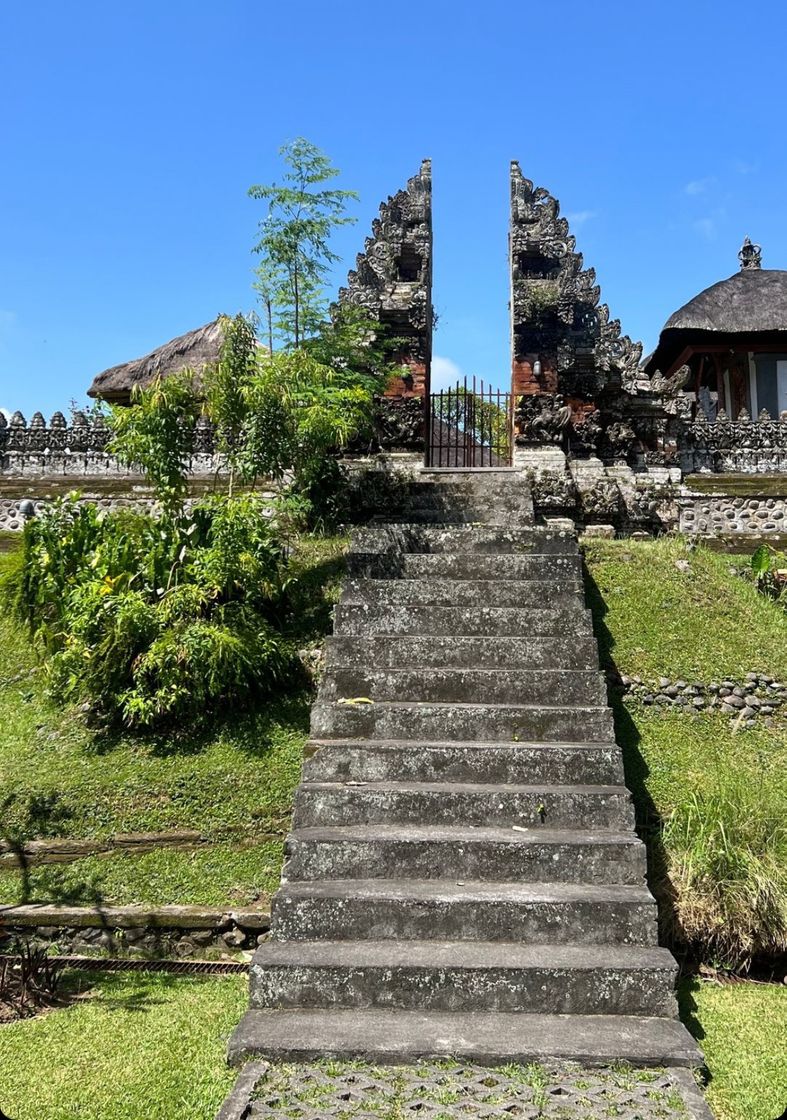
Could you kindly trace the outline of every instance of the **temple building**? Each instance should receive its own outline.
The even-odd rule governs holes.
[[[696,295],[668,319],[653,353],[643,360],[641,344],[627,336],[603,299],[594,268],[587,266],[556,197],[524,176],[518,161],[510,164],[509,268],[510,367],[481,392],[474,379],[448,392],[434,392],[431,383],[433,314],[432,167],[425,159],[416,174],[383,202],[338,301],[362,309],[398,372],[377,402],[373,430],[343,451],[346,460],[391,469],[446,468],[518,469],[530,487],[538,515],[609,533],[674,529],[705,535],[783,533],[787,524],[787,271],[761,268],[761,248],[746,238],[739,253],[740,270]],[[0,475],[71,480],[126,472],[107,452],[108,433],[101,416],[76,412],[69,423],[58,412],[47,425],[42,415],[0,417]],[[218,320],[164,344],[144,357],[104,371],[91,384],[89,395],[115,403],[129,403],[134,388],[187,366],[198,373],[219,358],[222,334]],[[212,428],[204,416],[196,427],[192,473],[212,475],[217,468]]]
[[[761,248],[746,238],[739,253],[740,270],[732,276],[705,289],[673,314],[663,328],[657,348],[644,364],[645,372],[658,370],[667,378],[686,366],[687,372],[684,393],[691,401],[691,418],[714,421],[722,410],[730,417],[787,418],[787,271],[761,268]]]

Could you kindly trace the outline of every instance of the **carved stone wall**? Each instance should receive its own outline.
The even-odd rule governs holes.
[[[111,435],[102,416],[96,413],[89,418],[82,412],[75,412],[68,423],[61,412],[55,412],[48,425],[40,412],[35,412],[29,423],[19,411],[8,422],[0,413],[0,477],[55,478],[59,476],[97,478],[137,478],[140,473],[118,462],[107,450]],[[214,451],[213,431],[208,421],[203,418],[197,424],[194,434],[194,451],[190,471],[195,477],[212,476],[222,467]]]
[[[620,322],[611,318],[607,304],[602,304],[594,270],[585,268],[566,220],[561,217],[557,199],[524,177],[517,162],[512,162],[510,179],[511,201],[509,245],[512,358],[512,390],[515,396],[517,440],[520,444],[557,444],[576,457],[599,456],[605,463],[670,463],[676,456],[675,432],[663,397],[640,368],[642,346],[621,333]]]
[[[432,213],[431,160],[424,160],[418,174],[409,180],[407,186],[382,204],[363,252],[358,255],[355,269],[349,273],[347,287],[340,291],[339,300],[361,307],[371,319],[380,324],[379,339],[390,347],[392,359],[411,371],[389,390],[390,395],[422,395],[428,391],[431,361],[433,316],[432,301]]]
[[[705,472],[759,474],[787,472],[787,414],[778,420],[771,419],[765,412],[755,420],[744,413],[733,422],[722,411],[713,423],[700,419],[682,426],[680,444],[680,465],[685,474]]]
[[[560,217],[558,200],[523,176],[516,160],[510,165],[511,214],[509,240],[513,377],[514,393],[560,392],[569,399],[575,412],[591,402],[606,386],[633,388],[642,376],[639,370],[642,346],[621,333],[619,320],[611,320],[608,307],[601,303],[594,270],[583,268],[583,259],[565,218]]]

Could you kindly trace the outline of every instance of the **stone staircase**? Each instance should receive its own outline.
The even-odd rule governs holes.
[[[645,850],[637,836],[583,589],[579,551],[573,535],[536,527],[521,475],[493,472],[438,472],[413,485],[406,509],[355,534],[333,633],[326,646],[326,672],[312,713],[312,736],[296,801],[282,885],[273,902],[272,939],[256,952],[251,971],[251,1007],[230,1042],[231,1061],[257,1056],[283,1060],[365,1056],[376,1062],[407,1062],[422,1056],[447,1056],[493,1064],[544,1059],[667,1065],[696,1065],[701,1054],[676,1016],[674,959],[657,945],[655,903],[645,884]]]

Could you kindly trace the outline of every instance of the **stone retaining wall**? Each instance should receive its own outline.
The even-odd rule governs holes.
[[[707,494],[700,496],[687,496],[679,499],[679,531],[690,534],[713,535],[744,534],[748,535],[766,532],[782,533],[787,531],[787,497],[757,496],[749,497]],[[785,491],[787,494],[787,475],[785,481]]]
[[[0,906],[0,949],[18,939],[55,950],[61,956],[100,953],[143,959],[204,957],[242,950],[252,950],[265,937],[270,926],[270,914],[265,910],[247,910],[223,911],[200,907],[174,906],[151,908],[136,906],[91,908],[50,904]]]

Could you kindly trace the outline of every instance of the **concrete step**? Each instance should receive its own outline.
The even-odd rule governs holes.
[[[467,478],[413,483],[407,490],[401,508],[406,517],[423,509],[440,511],[445,521],[450,522],[459,512],[469,520],[492,524],[526,524],[533,521],[533,507],[529,488],[521,474],[515,480],[503,476]]]
[[[615,738],[611,710],[601,706],[569,706],[470,704],[414,704],[387,702],[353,705],[318,701],[313,705],[311,715],[311,734],[317,738],[341,738],[514,741],[521,740],[552,742],[574,741],[605,743]]]
[[[552,882],[641,885],[645,876],[645,847],[632,831],[614,832],[606,830],[582,831],[536,827],[528,829],[430,825],[390,825],[376,824],[300,829],[289,834],[285,847],[288,857],[284,872],[284,882],[361,878],[381,878],[487,880],[514,882]]]
[[[347,940],[366,939],[499,941],[524,943],[625,944],[656,945],[656,903],[645,886],[501,883],[497,882],[426,880],[377,880],[371,879],[286,884],[275,894],[272,906],[272,926],[276,940],[330,940],[338,935]]]
[[[539,527],[494,526],[472,524],[453,526],[397,523],[377,525],[356,529],[351,538],[350,552],[356,554],[372,554],[390,551],[409,553],[461,552],[527,555],[577,555],[578,547],[575,534],[549,531]]]
[[[550,669],[561,670],[596,670],[598,666],[598,649],[593,635],[565,632],[554,636],[493,636],[377,635],[371,638],[360,635],[337,635],[327,638],[325,644],[326,663],[332,668],[343,667],[408,669],[429,668],[528,670]]]
[[[350,553],[347,558],[348,574],[360,578],[379,578],[402,577],[412,579],[465,579],[522,580],[535,579],[560,581],[566,579],[582,579],[581,557],[578,552],[545,555],[533,554],[493,554],[462,552],[404,553],[393,551],[387,552]]]
[[[334,610],[334,634],[360,636],[385,635],[436,636],[554,636],[564,634],[590,635],[592,631],[591,617],[578,597],[573,602],[557,607],[520,608],[487,606],[426,606],[386,604],[339,603]]]
[[[306,745],[303,776],[305,781],[473,781],[506,784],[540,783],[559,785],[585,784],[620,785],[624,779],[621,750],[615,743],[595,745],[564,743],[439,742],[388,740],[312,740]]]
[[[437,605],[461,606],[470,605],[494,605],[500,607],[513,607],[552,606],[582,596],[585,588],[579,578],[567,578],[561,583],[551,580],[510,580],[476,579],[459,580],[443,579],[390,579],[346,579],[343,584],[341,602],[346,603]]]
[[[259,1008],[335,1007],[467,1012],[480,1011],[535,1013],[546,1009],[555,1014],[602,1014],[668,1016],[677,1014],[674,986],[678,966],[668,950],[647,946],[523,944],[511,941],[333,941],[267,941],[255,952],[250,969],[251,1006]]]
[[[334,667],[328,663],[320,688],[320,699],[326,701],[363,696],[379,701],[472,703],[476,702],[514,704],[544,703],[563,706],[577,704],[604,705],[607,701],[606,682],[599,671],[506,669],[432,669],[426,673],[421,669],[367,669]]]
[[[625,786],[542,786],[400,781],[352,783],[303,782],[296,792],[293,817],[293,828],[330,827],[359,824],[452,824],[459,821],[468,826],[512,827],[516,825],[529,827],[619,829],[634,828],[632,797]]]
[[[703,1057],[685,1027],[676,1019],[595,1014],[586,1016],[484,1012],[459,1013],[389,1010],[328,1010],[299,1009],[287,1011],[253,1010],[246,1014],[230,1040],[229,1061],[236,1066],[255,1056],[275,1061],[313,1061],[319,1057],[346,1060],[356,1058],[384,1064],[408,1064],[422,1058],[454,1058],[490,1066],[536,1062],[575,1062],[594,1067],[626,1062],[635,1067],[700,1066]]]
[[[372,526],[384,525],[433,526],[449,526],[489,524],[500,524],[498,517],[486,517],[476,508],[463,508],[459,505],[443,506],[437,503],[412,504],[408,503],[401,513],[391,512],[373,516],[368,523]]]

